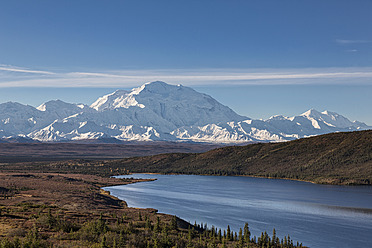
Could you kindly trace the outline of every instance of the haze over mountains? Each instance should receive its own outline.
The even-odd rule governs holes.
[[[336,113],[327,111],[321,112],[312,109],[298,116],[288,117],[278,115],[265,120],[254,120],[248,117],[239,115],[229,108],[221,104],[210,96],[197,92],[191,88],[180,85],[170,85],[160,81],[156,81],[141,86],[130,91],[118,90],[108,95],[101,97],[90,106],[82,104],[72,104],[57,100],[47,102],[36,108],[31,106],[13,102],[0,104],[0,138],[22,137],[28,139],[43,141],[61,141],[112,138],[125,141],[186,141],[224,143],[264,142],[286,141],[304,137],[334,132],[364,130],[372,128],[361,122],[349,120],[345,117]]]

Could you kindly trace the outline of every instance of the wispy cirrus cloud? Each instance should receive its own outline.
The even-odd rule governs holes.
[[[372,40],[357,40],[341,39],[336,39],[336,41],[337,43],[346,45],[351,44],[361,44],[372,43]]]
[[[138,86],[146,82],[161,80],[173,84],[182,84],[191,86],[200,85],[277,85],[302,84],[372,84],[372,68],[316,68],[294,69],[188,69],[150,70],[128,70],[106,71],[90,72],[92,71],[66,72],[54,72],[42,70],[23,69],[19,69],[15,67],[6,67],[0,66],[0,70],[10,72],[5,75],[0,74],[0,87],[84,87],[107,88],[128,88]],[[1,68],[9,68],[9,70],[2,70]]]
[[[14,72],[21,73],[41,74],[51,75],[55,74],[55,73],[47,71],[38,70],[34,70],[26,68],[16,67],[5,65],[0,65],[0,71]]]

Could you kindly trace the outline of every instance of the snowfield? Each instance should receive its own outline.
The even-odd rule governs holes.
[[[313,109],[307,111],[299,116],[289,117],[277,115],[265,120],[254,120],[236,113],[228,107],[221,104],[210,96],[181,85],[170,85],[163,82],[157,81],[145,84],[130,91],[119,90],[99,98],[90,106],[82,104],[72,104],[57,100],[47,102],[36,108],[31,106],[13,102],[0,104],[0,138],[5,138],[21,136],[41,141],[61,141],[87,139],[114,138],[125,141],[188,141],[218,143],[279,142],[328,133],[334,132],[364,130],[372,128],[361,122],[349,120],[345,117],[336,113],[328,111],[319,112]]]

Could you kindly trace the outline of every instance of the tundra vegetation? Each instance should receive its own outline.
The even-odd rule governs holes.
[[[252,236],[249,230],[248,223],[239,230],[231,230],[228,225],[225,231],[206,224],[191,224],[175,216],[157,213],[156,209],[146,209],[130,208],[122,201],[112,196],[100,188],[104,186],[123,184],[142,181],[133,179],[119,179],[88,175],[76,174],[44,173],[27,173],[13,172],[11,173],[0,173],[1,198],[0,203],[0,248],[53,247],[302,247],[302,244],[295,243],[289,236],[282,238],[277,237],[275,230],[271,236],[266,232],[257,237]]]
[[[89,220],[83,221],[80,217],[80,221],[68,220],[61,209],[42,205],[23,204],[18,206],[23,211],[17,212],[9,211],[8,207],[4,209],[6,216],[12,215],[12,218],[20,218],[20,213],[22,213],[22,218],[27,218],[31,225],[29,228],[18,228],[11,231],[6,237],[2,238],[0,248],[27,247],[101,247],[99,248],[120,247],[194,247],[200,248],[209,247],[302,247],[302,244],[294,244],[289,235],[281,239],[276,236],[275,228],[271,236],[264,232],[258,237],[251,237],[248,224],[241,228],[238,233],[230,230],[229,226],[223,231],[212,226],[208,229],[207,225],[188,224],[174,216],[170,218],[154,213],[141,215],[141,211],[138,211],[138,216],[124,214],[119,217],[116,212],[106,212],[99,215],[92,215]]]

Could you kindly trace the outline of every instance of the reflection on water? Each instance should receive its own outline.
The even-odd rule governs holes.
[[[354,187],[317,185],[309,183],[292,181],[242,177],[220,177],[208,176],[135,174],[128,177],[151,178],[158,178],[156,181],[104,188],[114,195],[126,201],[130,207],[154,208],[162,212],[176,215],[191,222],[206,223],[225,229],[228,224],[236,231],[248,221],[253,235],[260,235],[260,231],[267,230],[270,234],[273,227],[281,237],[288,234],[295,240],[312,247],[368,247],[372,240],[372,187]]]

